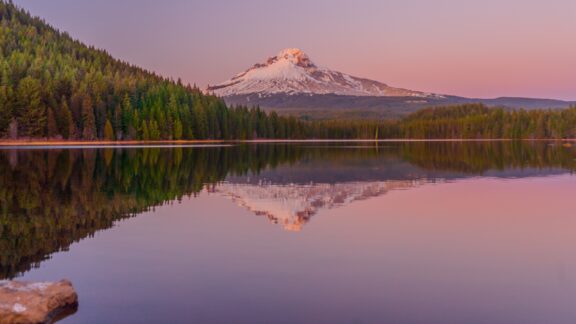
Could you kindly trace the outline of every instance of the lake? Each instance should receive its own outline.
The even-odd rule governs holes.
[[[279,144],[241,144],[203,147],[101,148],[0,148],[0,279],[41,280],[71,279],[79,295],[79,309],[61,323],[507,323],[576,323],[576,273],[576,147],[544,142],[310,142]]]

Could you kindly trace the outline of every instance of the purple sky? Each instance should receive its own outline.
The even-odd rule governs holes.
[[[56,27],[89,44],[108,50],[112,55],[167,76],[203,86],[223,81],[287,47],[302,48],[316,64],[361,77],[374,79],[396,86],[426,91],[474,97],[517,96],[554,98],[576,100],[576,0],[360,0],[350,1],[328,0],[202,0],[49,0],[14,0],[19,4]]]

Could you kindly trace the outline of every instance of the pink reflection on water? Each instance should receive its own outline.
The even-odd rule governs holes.
[[[440,184],[428,184],[404,190],[392,190],[383,195],[320,211],[298,232],[286,232],[222,196],[205,193],[179,204],[167,205],[121,223],[116,227],[72,246],[69,252],[59,253],[40,268],[24,275],[28,279],[48,279],[66,276],[76,283],[81,297],[81,310],[72,318],[80,322],[95,319],[135,320],[228,322],[239,319],[248,322],[348,322],[354,321],[408,323],[573,323],[576,318],[573,302],[576,298],[576,218],[573,195],[576,190],[576,177],[562,176],[506,180],[478,178]]]

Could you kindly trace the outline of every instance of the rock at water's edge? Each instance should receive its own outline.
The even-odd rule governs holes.
[[[51,318],[59,310],[69,306],[73,306],[77,304],[77,295],[71,283],[67,280],[63,280],[58,282],[30,282],[8,281],[0,281],[0,324],[17,324],[40,323],[48,322]]]

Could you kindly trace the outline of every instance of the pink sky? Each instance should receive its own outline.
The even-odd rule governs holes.
[[[525,96],[576,100],[576,0],[489,0],[479,1],[457,0],[368,0],[350,1],[326,0],[308,1],[302,0],[280,1],[248,0],[244,1],[222,0],[200,1],[168,0],[164,1],[138,0],[113,1],[65,0],[42,1],[36,0],[15,0],[18,4],[43,17],[50,23],[87,43],[106,49],[115,56],[165,75],[203,86],[220,82],[287,47],[301,47],[317,64],[357,76],[370,78],[396,86],[426,91],[474,97]]]

